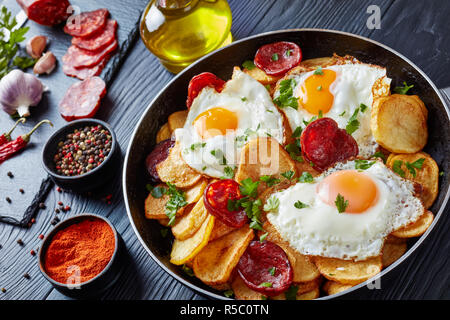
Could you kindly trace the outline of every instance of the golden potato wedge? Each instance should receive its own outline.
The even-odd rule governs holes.
[[[314,177],[318,176],[321,173],[316,170],[308,163],[295,161],[295,164],[299,175],[300,177],[303,172],[307,172],[309,173]]]
[[[181,146],[179,142],[176,142],[174,146],[171,149],[167,158],[163,161],[156,165],[156,169],[161,181],[166,182],[172,183],[178,188],[187,188],[192,186],[199,182],[202,177],[202,175],[197,172],[187,165],[182,158],[181,153]]]
[[[427,141],[428,137],[427,121],[428,113],[424,104],[417,96],[413,96],[395,94],[388,96],[374,99],[371,114],[371,122],[370,122],[372,133],[377,143],[390,152],[401,153],[415,153],[423,149]]]
[[[235,298],[239,300],[263,300],[264,295],[249,288],[241,278],[240,276],[236,275],[233,280],[231,284],[231,287],[234,293]]]
[[[391,168],[396,160],[404,162],[401,167],[405,174],[405,178],[421,184],[422,190],[420,196],[425,208],[429,208],[435,200],[438,194],[439,168],[435,161],[425,151],[413,154],[390,154],[387,160],[386,165]],[[425,159],[420,170],[415,167],[416,177],[406,168],[406,163],[413,163],[421,159]]]
[[[242,150],[238,169],[235,176],[235,180],[239,182],[245,179],[250,178],[254,181],[260,180],[260,176],[268,175],[281,180],[287,179],[280,174],[290,171],[294,172],[294,178],[297,177],[297,170],[294,162],[289,155],[279,143],[275,139],[269,138],[263,138],[259,137],[247,143]],[[258,187],[258,194],[260,194],[268,187],[263,182]]]
[[[208,216],[208,212],[204,205],[203,198],[201,198],[188,213],[184,215],[176,222],[172,228],[172,233],[176,239],[181,240],[185,240],[189,238],[194,235],[201,226],[204,221]]]
[[[216,285],[228,282],[231,274],[248,245],[254,236],[253,230],[245,226],[230,233],[218,239],[207,244],[207,246],[194,258],[193,269],[196,277],[206,284],[211,285]]]
[[[158,143],[160,142],[171,138],[171,131],[170,131],[168,123],[165,123],[159,130],[156,136],[156,143]]]
[[[336,63],[336,58],[334,57],[321,57],[317,58],[314,58],[305,60],[300,63],[301,66],[309,68],[325,67]]]
[[[267,231],[268,233],[266,240],[270,241],[280,246],[286,253],[293,269],[293,282],[296,283],[310,282],[316,279],[321,275],[315,264],[311,261],[309,257],[301,254],[291,247],[288,242],[284,241],[274,226],[268,221],[264,223],[263,228],[266,231],[260,231],[259,234],[260,235]]]
[[[212,233],[210,237],[210,241],[213,241],[222,237],[236,230],[236,228],[233,228],[228,226],[223,223],[218,219],[217,218],[212,232]]]
[[[168,124],[171,135],[176,129],[184,127],[185,122],[188,114],[188,110],[181,110],[183,111],[178,111],[171,114],[168,118]]]
[[[313,290],[299,295],[297,295],[296,300],[313,300],[319,298],[320,294],[319,288],[317,288]]]
[[[257,67],[253,68],[254,69],[249,70],[245,68],[244,67],[243,72],[247,74],[259,82],[264,85],[270,85],[275,83],[282,77],[277,77],[266,74],[264,71]]]
[[[338,282],[332,281],[326,281],[322,288],[323,288],[323,292],[324,290],[327,295],[331,295],[339,293],[348,289],[352,287],[352,285],[344,284]]]
[[[434,219],[433,213],[427,210],[425,210],[424,214],[420,216],[418,220],[391,233],[394,236],[400,238],[408,238],[421,236],[428,228],[432,223]]]
[[[377,79],[373,85],[372,87],[372,91],[373,99],[391,95],[390,94],[390,81],[387,80],[386,75],[382,77]]]
[[[297,291],[296,298],[298,300],[310,300],[314,299],[318,297],[318,295],[313,298],[309,299],[306,298],[310,295],[304,295],[313,292],[319,291],[319,285],[318,281],[308,281],[310,282],[298,283],[294,283],[293,285],[297,287]],[[281,294],[273,297],[271,297],[271,299],[276,300],[286,300],[286,294],[285,292]]]
[[[362,261],[343,260],[341,259],[320,257],[318,256],[314,257],[314,261],[321,274],[326,278],[343,284],[355,285],[365,281],[379,273],[382,267],[382,260],[381,255],[379,256],[370,258],[366,260]]]
[[[385,238],[385,242],[397,244],[405,242],[405,239],[404,238],[400,238],[396,237],[391,234],[390,234]]]
[[[402,241],[404,242],[395,243],[389,242],[385,242],[382,251],[382,258],[383,268],[386,268],[397,260],[405,253],[407,249],[407,245],[405,240]]]
[[[176,265],[181,265],[185,263],[193,258],[208,244],[209,238],[214,225],[215,217],[209,214],[208,216],[197,231],[193,236],[185,240],[179,240],[175,239],[173,243],[172,248],[170,262]]]

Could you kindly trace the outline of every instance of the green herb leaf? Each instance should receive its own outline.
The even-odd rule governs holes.
[[[219,160],[219,164],[222,165],[226,165],[227,163],[227,161],[221,149],[215,149],[217,150],[213,150],[209,153],[214,156]]]
[[[293,50],[289,49],[285,51],[286,58],[287,57],[289,57],[291,55],[292,51]]]
[[[318,118],[317,116],[313,116],[313,117],[308,120],[310,121],[303,120],[304,125],[307,126],[314,121],[318,119]]]
[[[376,161],[361,160],[357,159],[355,161],[355,169],[360,170],[365,170],[371,167]]]
[[[416,177],[417,173],[416,174],[416,169],[421,169],[425,160],[425,158],[420,158],[412,163],[406,162],[405,163],[406,167],[408,170],[413,176],[414,177]]]
[[[276,269],[275,267],[270,267],[268,271],[271,276],[274,276]]]
[[[228,291],[224,291],[223,293],[225,297],[230,298],[234,295],[234,292],[231,290],[226,290]]]
[[[200,143],[195,143],[190,146],[190,148],[193,152],[194,151],[198,149],[202,148],[206,146],[206,143],[202,143],[198,142]]]
[[[296,300],[296,298],[298,290],[298,286],[296,285],[291,285],[287,291],[285,292],[285,296],[286,300]]]
[[[271,58],[272,61],[278,61],[279,59],[278,53],[274,53]]]
[[[187,265],[183,264],[182,266],[182,270],[189,276],[193,277],[194,275],[194,274],[193,270],[189,267]]]
[[[166,188],[160,186],[156,186],[158,187],[155,187],[151,190],[151,194],[153,198],[161,198],[165,193],[166,195]]]
[[[166,192],[169,196],[170,197],[168,201],[165,206],[165,212],[169,220],[168,226],[172,226],[175,222],[176,214],[180,208],[181,208],[187,205],[185,194],[185,193],[177,189],[176,186],[170,183],[167,183],[168,187],[169,187]]]
[[[153,190],[153,186],[150,184],[146,184],[146,189],[149,193],[150,192]]]
[[[241,193],[245,196],[250,196],[248,197],[256,198],[257,196],[257,189],[259,185],[260,181],[258,181],[252,182],[254,181],[250,178],[248,178],[241,181],[240,189]]]
[[[253,61],[251,60],[247,60],[243,62],[242,67],[248,70],[252,70],[256,67]]]
[[[394,88],[394,92],[398,94],[401,94],[406,95],[409,90],[413,87],[414,87],[414,85],[408,86],[406,82],[404,80],[403,85],[404,86],[398,86]]]
[[[359,108],[357,108],[353,114],[349,119],[346,128],[346,132],[351,135],[353,133],[359,128],[360,123],[357,119],[357,116],[359,112]]]
[[[314,179],[312,175],[308,172],[304,171],[300,177],[299,177],[298,181],[301,183],[310,183],[314,182]]]
[[[259,242],[260,241],[261,242],[265,241],[266,237],[267,239],[268,233],[268,232],[265,233],[260,236]]]
[[[362,103],[361,103],[359,107],[361,112],[364,113],[368,108],[368,106]]]
[[[380,151],[375,152],[372,156],[372,158],[378,158],[382,159],[383,163],[386,163],[386,159],[387,160],[385,155]]]
[[[338,115],[341,116],[341,117],[345,115],[346,111],[344,111],[340,114]]]
[[[248,100],[247,99],[246,97],[242,97],[241,100],[242,101],[244,102]]]
[[[345,212],[345,211],[348,206],[348,200],[345,200],[343,196],[340,194],[338,194],[335,201],[335,204],[337,208],[339,213],[341,213]]]
[[[301,136],[302,130],[303,130],[301,126],[298,126],[294,131],[292,135],[293,138],[299,138]]]
[[[270,282],[264,282],[260,284],[259,287],[266,287],[268,288],[272,287],[272,283]]]
[[[296,81],[293,79],[285,79],[287,80],[282,80],[280,83],[279,95],[278,97],[274,99],[274,101],[280,108],[291,107],[295,109],[296,111],[298,108],[298,100],[293,95],[294,89],[296,86]]]
[[[317,88],[318,91],[321,91],[322,89],[322,85],[319,85]]]
[[[318,66],[314,72],[314,75],[322,75],[324,74],[322,69],[323,68],[319,66],[319,68]]]
[[[403,161],[399,160],[395,160],[393,164],[392,170],[396,173],[402,177],[405,177],[405,171],[401,169],[402,165],[403,165]]]
[[[310,206],[304,203],[299,200],[300,201],[298,201],[294,203],[294,207],[298,209],[301,209],[309,207]]]
[[[279,199],[274,196],[271,196],[266,202],[266,203],[263,208],[265,212],[272,212],[277,210],[278,208],[280,203]]]
[[[295,172],[291,170],[289,170],[289,171],[281,173],[282,176],[289,180],[291,180],[295,174]]]
[[[234,169],[232,167],[226,166],[224,169],[224,176],[220,178],[223,179],[232,179],[234,176]]]
[[[264,181],[268,187],[272,187],[274,185],[279,183],[280,181],[281,180],[272,176],[264,175],[265,176],[261,176],[260,179],[263,183]]]
[[[285,148],[286,150],[289,154],[291,158],[299,162],[303,162],[304,161],[302,155],[300,145],[300,140],[298,139],[296,139],[294,143],[292,143],[288,144]]]

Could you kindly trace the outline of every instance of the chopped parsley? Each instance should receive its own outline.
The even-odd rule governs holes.
[[[371,167],[376,161],[361,160],[357,159],[355,161],[355,169],[360,170],[365,170]]]
[[[274,196],[271,196],[266,202],[266,203],[263,208],[265,212],[272,212],[277,210],[278,208],[280,203],[279,199]]]
[[[378,158],[382,159],[383,163],[386,163],[386,159],[387,160],[385,155],[380,151],[375,152],[372,156],[372,158]]]
[[[318,119],[318,118],[317,116],[313,116],[313,117],[308,120],[310,121],[303,120],[304,125],[307,126],[314,121]]]
[[[249,60],[247,60],[243,62],[242,67],[248,70],[252,70],[256,68],[256,67],[253,61]]]
[[[268,269],[269,274],[272,276],[276,275],[275,274],[276,268],[274,267],[272,267]]]
[[[301,135],[303,128],[300,126],[298,126],[294,131],[292,135],[293,138],[299,138]]]
[[[226,290],[228,291],[224,291],[223,293],[225,297],[230,298],[234,295],[234,292],[231,290]]]
[[[209,153],[214,156],[219,160],[219,164],[224,165],[228,164],[227,163],[227,161],[222,151],[223,150],[217,149],[215,150],[213,150]]]
[[[303,162],[304,161],[302,156],[300,144],[300,140],[298,139],[296,139],[294,143],[292,143],[288,144],[285,148],[286,150],[289,154],[291,158],[299,162]]]
[[[293,50],[289,49],[285,51],[286,58],[287,57],[289,57],[291,55],[292,51]]]
[[[176,214],[178,210],[186,205],[187,205],[186,196],[185,198],[185,193],[177,189],[174,184],[168,183],[167,184],[169,188],[166,190],[166,194],[170,197],[168,201],[165,206],[165,212],[167,216],[169,219],[168,226],[172,226],[175,222]]]
[[[294,207],[298,209],[301,209],[309,207],[310,206],[304,203],[299,200],[300,201],[296,201],[294,204]]]
[[[345,115],[346,111],[344,111],[340,114],[338,115],[341,116],[341,117]]]
[[[261,300],[268,300],[268,297],[264,295],[261,295]]]
[[[220,178],[223,179],[232,179],[234,176],[234,169],[232,167],[226,166],[224,169],[224,176]]]
[[[348,206],[348,200],[345,200],[343,196],[340,194],[338,194],[335,201],[335,204],[337,208],[339,213],[341,213],[345,212],[345,211]]]
[[[167,192],[166,188],[165,188],[161,186],[156,186],[158,187],[154,187],[151,191],[151,194],[153,198],[157,198],[158,199],[162,197]]]
[[[401,169],[402,165],[403,165],[403,161],[399,160],[395,160],[393,164],[392,170],[399,175],[404,178],[405,176],[405,171]]]
[[[254,181],[250,178],[248,178],[241,181],[240,189],[241,193],[245,196],[248,196],[252,198],[256,198],[258,194],[257,193],[257,189],[259,185],[260,182],[258,181],[252,182]]]
[[[271,91],[271,87],[270,84],[268,84],[263,87],[267,88],[265,89],[270,92]]]
[[[394,92],[398,94],[406,95],[409,90],[413,87],[414,87],[414,85],[408,86],[406,82],[404,80],[403,85],[404,86],[398,86],[394,88]]]
[[[194,151],[198,149],[202,148],[206,146],[206,143],[202,143],[198,142],[200,143],[195,143],[190,146],[190,148],[193,152]]]
[[[265,233],[260,236],[259,242],[260,241],[262,243],[267,238],[268,234],[268,232]]]
[[[272,187],[274,185],[279,183],[280,181],[281,180],[272,176],[266,175],[262,176],[261,175],[260,179],[263,183],[264,181],[268,187]]]
[[[312,183],[314,180],[313,176],[308,172],[304,171],[300,177],[298,179],[299,182],[302,183]]]
[[[368,108],[368,106],[362,103],[361,102],[359,109],[360,107],[360,110],[363,114]]]
[[[444,176],[444,171],[440,171],[442,172],[439,172],[439,176],[442,176],[440,177]]]
[[[318,91],[321,91],[322,89],[322,85],[319,85],[317,88]]]
[[[351,135],[353,133],[359,128],[360,122],[358,121],[357,116],[359,112],[359,108],[357,108],[351,117],[350,117],[346,126],[346,132]]]
[[[406,162],[405,163],[406,167],[408,170],[413,176],[414,177],[416,177],[416,169],[422,169],[423,164],[425,160],[425,158],[420,158],[412,163]]]
[[[247,99],[246,97],[242,97],[241,100],[242,101],[244,102],[248,100]]]
[[[319,68],[318,66],[314,72],[314,75],[322,75],[324,74],[323,71],[322,67],[319,66]]]
[[[271,58],[272,61],[278,61],[279,59],[278,53],[274,53]]]
[[[319,119],[323,118],[323,114],[322,110],[319,110],[318,116],[318,120]]]
[[[295,174],[295,172],[291,170],[281,173],[282,176],[289,180],[293,180],[292,179]]]
[[[296,300],[296,298],[298,290],[298,286],[296,285],[291,285],[287,291],[285,292],[285,296],[286,300]]]
[[[270,282],[264,282],[260,284],[259,287],[265,287],[270,288],[272,287],[272,283]]]
[[[241,181],[240,188],[241,193],[244,197],[238,200],[229,200],[227,204],[228,211],[234,211],[239,208],[243,208],[246,212],[247,216],[251,221],[249,227],[253,229],[259,230],[263,230],[262,226],[261,217],[261,209],[262,203],[260,199],[256,199],[258,195],[257,189],[259,185],[260,181],[256,181],[254,182],[250,177]]]
[[[274,99],[274,101],[280,108],[291,107],[295,109],[296,111],[298,108],[298,100],[293,95],[294,89],[297,83],[294,79],[285,79],[280,82],[280,87],[279,91],[280,93],[278,97]]]
[[[193,277],[194,275],[194,273],[192,269],[184,264],[182,266],[182,270],[189,276]]]

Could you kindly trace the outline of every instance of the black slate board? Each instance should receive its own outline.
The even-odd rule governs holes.
[[[63,25],[52,27],[41,26],[32,21],[28,20],[25,25],[31,27],[27,34],[27,39],[38,34],[46,35],[49,40],[48,50],[54,53],[58,61],[57,67],[49,76],[40,76],[40,80],[50,89],[43,97],[39,105],[31,110],[32,114],[24,125],[19,127],[14,133],[13,137],[26,133],[39,121],[43,119],[50,119],[55,127],[44,126],[34,134],[28,147],[19,155],[7,161],[0,165],[0,221],[14,224],[26,227],[31,218],[38,212],[38,205],[45,197],[48,191],[53,185],[41,165],[41,150],[48,137],[57,129],[67,123],[59,114],[58,105],[68,87],[79,80],[65,75],[62,71],[61,59],[70,45],[71,37],[63,32]],[[118,21],[119,27],[117,33],[119,44],[119,49],[109,62],[101,75],[108,86],[113,79],[131,45],[138,35],[138,24],[141,13],[147,1],[143,0],[126,0],[116,1],[113,7],[109,0],[100,0],[94,1],[80,0],[71,2],[72,5],[80,7],[81,12],[89,11],[104,7],[109,9],[112,18]],[[0,110],[0,134],[6,131],[14,124],[14,120],[7,114]],[[8,8],[14,15],[18,13],[20,9],[15,0],[7,0],[0,3]],[[7,174],[10,170],[15,177],[10,179]],[[4,198],[10,197],[13,203],[8,203]],[[19,192],[20,188],[25,190],[24,195]]]

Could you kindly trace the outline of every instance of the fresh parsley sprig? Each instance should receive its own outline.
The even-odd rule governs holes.
[[[338,194],[335,201],[336,208],[337,208],[339,213],[344,213],[349,204],[348,200],[345,200],[343,196],[340,194]]]
[[[295,109],[296,111],[298,108],[298,103],[297,98],[293,97],[294,92],[294,88],[295,88],[297,84],[295,80],[293,79],[285,79],[280,82],[280,86],[279,90],[280,94],[277,98],[274,99],[274,102],[281,108],[291,107]]]
[[[415,86],[413,85],[408,86],[408,85],[404,80],[403,85],[404,86],[398,86],[394,88],[394,92],[398,94],[406,95],[409,90]]]

